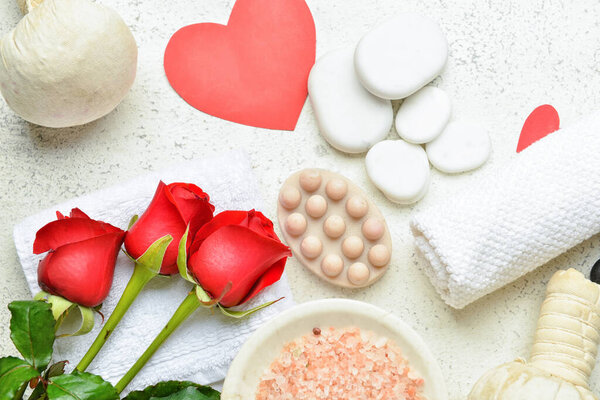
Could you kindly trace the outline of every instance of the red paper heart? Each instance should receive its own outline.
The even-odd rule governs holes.
[[[519,139],[516,152],[518,153],[540,139],[559,129],[560,122],[558,113],[553,106],[547,104],[538,107],[528,116],[523,126]]]
[[[234,6],[227,26],[211,23],[189,25],[176,32],[171,38],[165,51],[164,66],[167,77],[171,85],[184,100],[197,109],[217,117],[242,124],[264,128],[290,130],[294,129],[307,96],[307,79],[315,59],[316,35],[314,22],[310,11],[304,0],[238,0]]]

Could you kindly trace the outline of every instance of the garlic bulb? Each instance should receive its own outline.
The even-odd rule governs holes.
[[[89,0],[17,0],[23,12],[28,12],[12,31],[5,35],[0,42],[0,90],[8,105],[19,115],[26,120],[39,125],[58,128],[85,124],[106,115],[117,106],[129,90],[135,78],[137,65],[137,45],[130,30],[118,14],[113,10]]]
[[[596,400],[597,398],[589,389],[588,383],[591,372],[594,367],[600,335],[600,286],[588,280],[579,272],[573,269],[556,272],[548,284],[546,299],[542,305],[531,356],[529,363],[520,360],[502,365],[486,373],[476,384],[468,398],[470,400]]]

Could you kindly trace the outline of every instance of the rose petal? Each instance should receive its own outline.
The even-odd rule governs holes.
[[[253,210],[248,211],[228,210],[222,212],[217,215],[208,223],[203,226],[197,233],[189,250],[189,254],[194,253],[199,247],[204,239],[221,227],[229,225],[235,225],[247,227],[258,234],[266,236],[278,241],[280,241],[274,231],[272,222],[260,212]]]
[[[192,238],[199,229],[205,224],[212,219],[215,207],[210,202],[210,198],[202,189],[195,185],[186,183],[172,183],[167,187],[171,194],[175,204],[179,211],[184,221],[188,221],[190,228],[190,238]]]
[[[247,218],[248,213],[246,211],[228,210],[229,211],[224,211],[216,215],[212,220],[207,223],[197,232],[189,249],[189,254],[195,253],[205,239],[217,230],[224,226],[233,225],[239,225],[248,226],[244,222]]]
[[[69,216],[67,216],[63,215],[60,211],[56,211],[56,215],[58,220],[72,218],[80,218],[91,219],[90,217],[78,208],[73,208],[71,211]]]
[[[111,233],[124,232],[120,229],[104,222],[81,218],[66,218],[48,223],[37,232],[33,247],[34,254],[40,254],[50,250],[55,250],[64,245],[69,244]]]
[[[248,211],[247,225],[250,229],[258,233],[279,241],[279,239],[275,233],[273,227],[272,221],[265,216],[261,212],[254,210]]]
[[[203,240],[197,251],[192,254],[189,261],[190,271],[201,286],[213,296],[219,295],[228,282],[232,282],[232,289],[226,294],[221,303],[224,307],[230,307],[241,304],[244,299],[253,292],[257,293],[268,284],[273,283],[278,271],[279,265],[274,265],[282,259],[291,255],[289,248],[280,242],[258,234],[246,227],[231,225],[220,228]],[[252,289],[272,267],[277,267],[274,271],[267,274],[264,281],[265,285],[256,290]],[[231,214],[228,218],[236,216]]]
[[[169,234],[173,236],[173,240],[167,249],[163,260],[161,273],[166,274],[172,274],[177,272],[176,260],[178,251],[179,242],[186,230],[187,226],[175,204],[171,195],[166,189],[166,185],[161,181],[148,208],[130,229],[125,238],[125,247],[130,256],[137,259],[157,240]]]
[[[73,208],[70,213],[70,217],[73,218],[80,218],[91,219],[90,217],[78,208]]]
[[[112,284],[116,259],[124,237],[124,232],[116,232],[73,243],[67,244],[48,254],[40,263],[38,269],[38,281],[41,288],[51,294],[58,295],[78,304],[88,307],[94,307],[102,303],[108,294]]]
[[[281,277],[284,271],[285,266],[287,261],[287,257],[278,261],[262,275],[249,292],[240,303],[241,304],[245,303],[250,300],[254,297],[261,291],[265,288],[273,284],[278,281]]]

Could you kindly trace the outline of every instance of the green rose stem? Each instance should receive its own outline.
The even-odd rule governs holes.
[[[212,299],[200,286],[196,286],[194,290],[190,292],[177,309],[174,314],[154,340],[132,367],[128,371],[115,386],[117,393],[121,393],[140,371],[169,336],[195,311],[201,306],[207,308],[211,308],[217,306],[224,315],[234,318],[242,318],[273,304],[281,299],[265,303],[249,310],[241,311],[236,311],[224,308],[218,303],[231,288],[232,284],[228,283],[220,296],[216,299]]]
[[[142,355],[115,386],[117,393],[121,393],[145,365],[168,337],[195,311],[201,306],[201,304],[195,292],[193,290],[184,300],[180,305],[172,317],[167,323],[162,330]]]
[[[133,273],[117,305],[109,318],[106,322],[93,343],[75,369],[82,372],[86,370],[94,359],[139,294],[146,285],[159,273],[163,258],[167,248],[173,239],[169,234],[159,239],[150,246],[144,254],[134,261],[135,265]]]
[[[93,343],[85,355],[77,365],[76,369],[82,372],[86,370],[112,333],[138,295],[145,286],[155,275],[145,267],[140,265],[136,265],[132,276],[124,292],[112,314],[103,327]]]
[[[154,340],[132,367],[128,371],[115,386],[117,393],[121,393],[140,371],[169,336],[195,311],[201,306],[207,308],[211,308],[217,306],[224,315],[234,318],[242,318],[273,304],[281,299],[268,302],[251,309],[242,311],[231,310],[221,306],[219,302],[232,287],[231,281],[226,286],[222,294],[216,299],[212,299],[200,286],[196,286],[195,290],[191,291],[177,309],[174,314]]]

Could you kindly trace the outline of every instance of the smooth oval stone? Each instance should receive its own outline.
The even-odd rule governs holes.
[[[426,86],[404,100],[397,113],[395,123],[396,130],[400,137],[408,142],[418,144],[427,143],[433,140],[440,135],[450,119],[451,111],[451,105],[449,97],[445,91],[436,87],[430,86]]]
[[[454,121],[447,125],[447,126],[438,138],[426,145],[427,154],[432,165],[439,170],[446,173],[459,173],[475,169],[483,165],[490,155],[491,149],[491,143],[488,133],[481,127],[471,123],[460,121]]]
[[[393,109],[390,101],[378,98],[367,91],[359,82],[354,71],[353,56],[353,48],[335,50],[319,58],[311,70],[308,82],[309,97],[322,135],[332,146],[341,151],[349,153],[361,153],[366,151],[373,145],[386,137],[393,123]]]
[[[379,143],[371,148],[366,157],[366,168],[368,176],[377,188],[382,191],[387,198],[394,202],[401,204],[411,204],[421,199],[428,190],[430,178],[430,168],[426,153],[421,146],[408,143],[402,140],[387,140]]]
[[[397,16],[376,27],[362,38],[356,47],[354,59],[356,71],[359,79],[365,88],[377,96],[386,99],[401,99],[409,96],[433,80],[442,70],[446,62],[448,54],[448,46],[446,38],[437,23],[419,14],[406,13]]]

